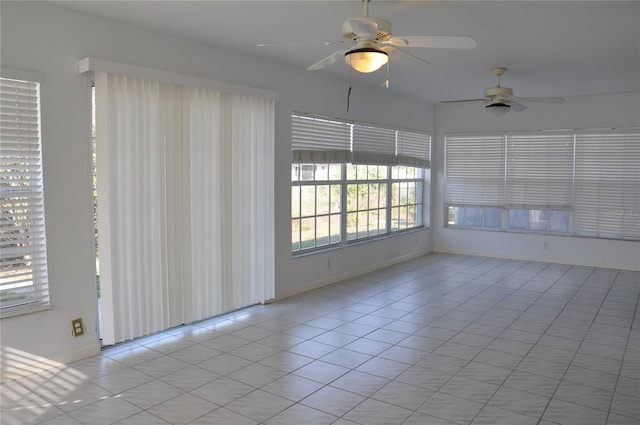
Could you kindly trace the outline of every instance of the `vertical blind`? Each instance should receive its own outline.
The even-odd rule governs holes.
[[[640,239],[640,129],[579,131],[576,135],[576,162],[574,220],[577,235],[631,239]]]
[[[2,210],[0,214],[0,313],[2,317],[38,310],[49,306],[49,298],[45,228],[43,181],[40,128],[39,92],[40,86],[39,82],[5,78],[0,78],[0,169]]]
[[[503,204],[505,187],[504,182],[505,173],[504,162],[504,154],[505,138],[504,133],[477,135],[451,134],[445,137],[445,167],[446,185],[445,202],[449,204],[468,205],[499,206]]]
[[[103,343],[109,345],[267,300],[274,297],[273,240],[274,199],[273,190],[274,101],[251,96],[225,94],[214,90],[185,87],[137,78],[99,72],[96,76],[96,124],[98,212],[100,247]]]
[[[422,168],[430,168],[430,149],[431,139],[428,134],[414,132],[367,124],[355,123],[308,115],[292,114],[292,149],[294,162],[340,162],[363,163],[385,165],[404,165]]]

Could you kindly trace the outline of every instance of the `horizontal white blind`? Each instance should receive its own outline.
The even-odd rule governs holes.
[[[368,124],[354,123],[321,117],[298,114],[292,114],[292,149],[294,162],[346,162],[366,164],[391,165],[398,164],[423,168],[430,167],[431,144],[431,138],[428,134],[412,132]]]
[[[41,309],[48,306],[49,299],[45,232],[39,106],[39,82],[0,78],[0,162],[1,200],[2,210],[0,214],[0,313],[2,317]]]
[[[578,132],[576,136],[576,169],[574,230],[577,235],[630,239],[640,239],[640,129],[628,129],[624,130],[598,130]]]
[[[446,185],[445,204],[470,205],[501,206],[504,202],[504,181],[505,171],[504,156],[505,134],[497,134],[471,135],[467,134],[447,134],[445,138],[445,173]]]
[[[431,138],[429,135],[399,130],[397,133],[396,153],[400,164],[414,166],[421,168],[430,168],[431,150]]]
[[[506,204],[511,207],[568,208],[571,202],[573,171],[573,154],[574,132],[536,132],[534,133],[519,133],[507,135],[507,166],[506,183],[507,189]]]
[[[292,115],[292,138],[293,160],[297,162],[349,162],[351,159],[351,124],[344,122],[334,121],[326,119],[301,115]]]
[[[360,125],[353,125],[353,154],[354,162],[358,163],[381,164],[396,164],[396,130],[379,127]]]

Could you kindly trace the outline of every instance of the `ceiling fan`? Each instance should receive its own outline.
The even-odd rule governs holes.
[[[323,69],[333,64],[343,55],[345,62],[358,72],[367,73],[373,72],[389,62],[389,56],[399,53],[411,56],[423,62],[428,62],[403,50],[405,47],[429,48],[474,49],[478,43],[470,36],[391,36],[391,23],[385,19],[370,17],[368,13],[368,6],[369,0],[362,0],[364,4],[364,17],[348,18],[342,25],[342,40],[323,42],[324,45],[328,45],[352,42],[353,46],[338,51],[309,66],[307,70],[318,70]],[[303,44],[305,43],[295,43],[267,44],[260,44],[257,46],[265,46]]]
[[[490,111],[495,115],[500,116],[511,110],[515,112],[523,111],[529,108],[521,102],[556,103],[562,103],[566,100],[561,97],[517,97],[513,96],[513,89],[508,87],[501,86],[500,78],[507,69],[504,67],[495,67],[490,70],[497,78],[497,86],[484,89],[484,99],[473,99],[446,101],[441,103],[474,102],[481,102],[486,104],[485,108]]]

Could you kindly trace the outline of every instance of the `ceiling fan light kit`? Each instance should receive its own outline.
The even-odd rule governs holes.
[[[362,73],[370,73],[377,70],[388,62],[388,55],[386,52],[370,47],[364,47],[349,51],[344,55],[345,61],[355,70]]]
[[[499,103],[493,103],[485,106],[486,109],[496,116],[501,116],[507,113],[510,109],[510,105],[501,102]]]

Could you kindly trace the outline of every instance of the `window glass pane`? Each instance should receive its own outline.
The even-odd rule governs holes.
[[[378,208],[379,206],[379,185],[374,183],[369,185],[369,197],[368,208]]]
[[[360,180],[364,180],[367,179],[368,175],[368,165],[356,165],[356,179]]]
[[[567,233],[569,230],[569,211],[549,211],[549,230],[553,232],[562,232]]]
[[[291,191],[291,214],[292,218],[295,218],[300,217],[300,187],[298,186],[292,186]]]
[[[306,218],[301,220],[301,249],[306,249],[311,248],[315,246],[315,216],[310,218]]]
[[[413,225],[414,227],[421,226],[422,224],[422,206],[421,204],[417,204],[409,208],[413,209],[412,210],[413,218]]]
[[[329,179],[332,180],[340,180],[342,176],[342,165],[340,164],[335,164],[331,163],[333,164],[329,164]]]
[[[502,210],[498,208],[485,208],[485,219],[484,226],[490,228],[501,228],[501,222]]]
[[[341,185],[331,185],[330,202],[330,213],[339,213],[341,210]]]
[[[349,212],[356,211],[357,199],[357,193],[358,185],[356,184],[350,184],[348,185],[347,186],[347,211]]]
[[[301,186],[301,200],[302,216],[311,216],[315,214],[315,192],[316,190],[315,186]]]
[[[318,181],[324,181],[328,180],[329,171],[329,167],[328,164],[315,164],[315,180]]]
[[[311,181],[314,179],[314,175],[315,165],[313,164],[300,164],[300,180],[303,181]]]
[[[329,225],[330,223],[329,216],[321,216],[317,217],[316,222],[316,246],[324,246],[329,244]]]
[[[475,207],[465,207],[465,225],[469,226],[482,227],[484,220],[484,209],[480,207],[481,208]]]
[[[358,193],[357,206],[358,210],[364,209],[368,207],[367,206],[369,202],[369,185],[367,184],[358,184],[357,187]]]
[[[293,163],[291,169],[291,178],[292,182],[296,182],[299,181],[299,176],[300,164],[296,163]]]
[[[399,208],[397,207],[392,207],[391,210],[391,231],[395,231],[399,230]]]
[[[391,194],[391,205],[394,206],[398,206],[400,202],[399,203],[400,195],[400,183],[392,183],[391,188],[392,189]]]
[[[529,225],[528,230],[547,231],[548,227],[549,218],[546,210],[531,209],[529,212]]]
[[[330,243],[334,244],[335,243],[339,243],[341,240],[341,225],[340,214],[334,214],[330,216]]]
[[[347,164],[346,165],[346,171],[347,175],[346,178],[348,181],[355,180],[356,180],[356,165],[354,164],[349,164],[351,163]]]
[[[351,212],[347,214],[347,240],[351,240],[356,239],[357,235],[357,226],[358,220],[357,213],[353,212]]]
[[[316,215],[327,214],[330,212],[330,185],[317,185],[316,188]]]
[[[406,203],[409,204],[415,204],[416,202],[416,183],[414,182],[408,182],[407,185],[407,198]]]
[[[379,203],[379,205],[381,208],[387,205],[387,185],[386,183],[382,183],[378,185]]]
[[[367,211],[361,211],[357,213],[357,237],[360,238],[364,238],[368,236],[368,215]]]
[[[370,210],[368,216],[368,235],[370,236],[379,234],[378,233],[378,210]]]
[[[387,210],[385,209],[381,209],[380,208],[378,217],[379,233],[383,234],[387,232]]]
[[[529,217],[528,210],[524,209],[509,209],[509,228],[514,229],[524,230],[528,229],[528,223]]]
[[[300,250],[301,246],[300,245],[300,226],[301,224],[299,219],[296,219],[292,220],[292,251],[296,251]]]
[[[460,218],[461,216],[461,207],[449,206],[447,210],[447,224],[450,225],[460,225],[463,223]]]

